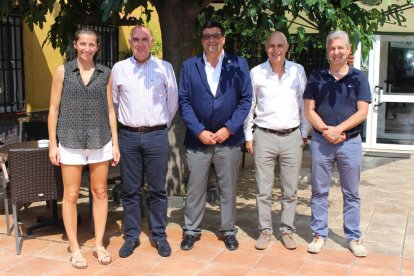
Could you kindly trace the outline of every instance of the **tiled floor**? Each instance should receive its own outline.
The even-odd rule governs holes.
[[[299,186],[299,200],[296,220],[297,232],[295,237],[299,245],[297,249],[292,251],[286,250],[274,236],[267,250],[258,251],[253,247],[257,236],[253,163],[250,156],[247,157],[246,167],[240,171],[237,204],[239,250],[232,252],[226,250],[223,243],[216,234],[219,226],[219,207],[217,203],[207,205],[202,236],[191,251],[182,251],[179,247],[182,235],[180,226],[183,220],[183,208],[170,208],[167,232],[173,251],[169,258],[161,258],[149,241],[148,228],[144,220],[143,232],[140,238],[141,244],[129,258],[123,259],[119,258],[118,251],[123,242],[122,235],[122,209],[111,201],[106,237],[107,246],[113,257],[113,262],[107,266],[100,265],[91,253],[93,244],[87,212],[88,203],[85,189],[78,207],[83,220],[79,226],[79,239],[83,246],[84,255],[90,266],[85,270],[75,270],[70,265],[67,251],[68,243],[62,227],[56,226],[34,231],[33,235],[22,237],[22,253],[19,257],[15,253],[14,236],[6,236],[4,208],[0,209],[0,275],[188,275],[365,275],[414,275],[414,196],[413,179],[414,157],[407,159],[372,157],[364,156],[363,161],[362,181],[360,189],[362,201],[361,226],[364,236],[363,240],[370,254],[365,258],[355,258],[346,248],[342,227],[342,198],[338,181],[334,179],[330,193],[329,204],[330,237],[321,253],[314,255],[306,252],[306,245],[312,239],[309,227],[310,217],[309,199],[310,195],[309,172],[309,153],[305,152],[302,171],[302,181]],[[26,210],[21,210],[21,230],[33,223],[36,216],[45,212],[44,206],[33,205]],[[274,190],[274,228],[277,229],[280,218],[280,190],[277,184]],[[115,169],[111,174],[111,178],[117,177],[118,173]]]

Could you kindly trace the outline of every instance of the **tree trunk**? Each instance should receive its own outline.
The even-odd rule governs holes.
[[[192,44],[196,18],[200,11],[213,0],[204,1],[190,0],[154,0],[154,5],[159,15],[160,26],[162,35],[163,59],[172,63],[178,80],[181,63],[186,59],[191,56]],[[180,116],[177,114],[169,131],[170,153],[167,178],[167,192],[169,195],[178,194],[183,195],[185,190],[186,181],[184,180],[186,168],[185,161],[185,151],[184,144],[185,126],[182,121]]]

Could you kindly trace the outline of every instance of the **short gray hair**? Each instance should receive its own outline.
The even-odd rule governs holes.
[[[147,29],[149,31],[150,35],[150,39],[153,39],[153,34],[152,30],[148,27],[144,25],[140,24],[139,24],[135,26],[131,29],[130,34],[130,39],[132,39],[132,35],[133,31],[139,28]]]
[[[331,31],[328,35],[326,39],[326,49],[328,49],[329,42],[335,39],[344,39],[347,47],[349,48],[351,46],[348,34],[344,31],[340,30],[334,30],[336,31]]]

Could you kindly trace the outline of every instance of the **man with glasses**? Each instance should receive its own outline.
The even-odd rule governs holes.
[[[251,107],[252,89],[248,65],[245,59],[231,54],[223,50],[225,42],[224,30],[220,23],[211,21],[204,24],[201,31],[202,39],[203,53],[187,60],[183,63],[179,80],[179,103],[180,113],[187,127],[185,141],[189,178],[184,218],[184,238],[181,244],[181,250],[191,250],[201,233],[201,223],[203,218],[206,199],[206,191],[211,163],[214,162],[220,195],[221,221],[220,231],[224,238],[226,249],[235,250],[239,247],[236,237],[237,231],[235,225],[236,203],[236,187],[241,153],[239,145],[244,144],[243,123]]]
[[[168,159],[169,154],[168,129],[178,108],[178,95],[175,75],[171,64],[151,55],[151,49],[154,41],[151,30],[143,26],[136,26],[131,31],[129,42],[133,55],[129,58],[115,64],[112,70],[113,86],[113,99],[120,127],[119,136],[120,149],[122,156],[121,172],[123,181],[123,192],[121,196],[124,213],[124,229],[125,241],[119,251],[119,257],[124,258],[130,256],[139,244],[139,236],[141,232],[140,219],[140,195],[145,175],[149,190],[149,217],[151,228],[151,240],[155,243],[159,256],[168,257],[171,253],[171,248],[167,240],[166,231],[168,202],[165,188]]]

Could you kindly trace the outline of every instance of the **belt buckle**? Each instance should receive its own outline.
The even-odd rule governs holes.
[[[282,136],[286,136],[290,133],[288,128],[287,130],[285,130],[279,131],[279,135]]]
[[[292,133],[292,127],[291,129],[287,129],[279,131],[279,135],[282,136],[286,136]]]
[[[144,133],[150,132],[151,128],[146,126],[142,126],[144,127],[139,127],[139,132]]]

